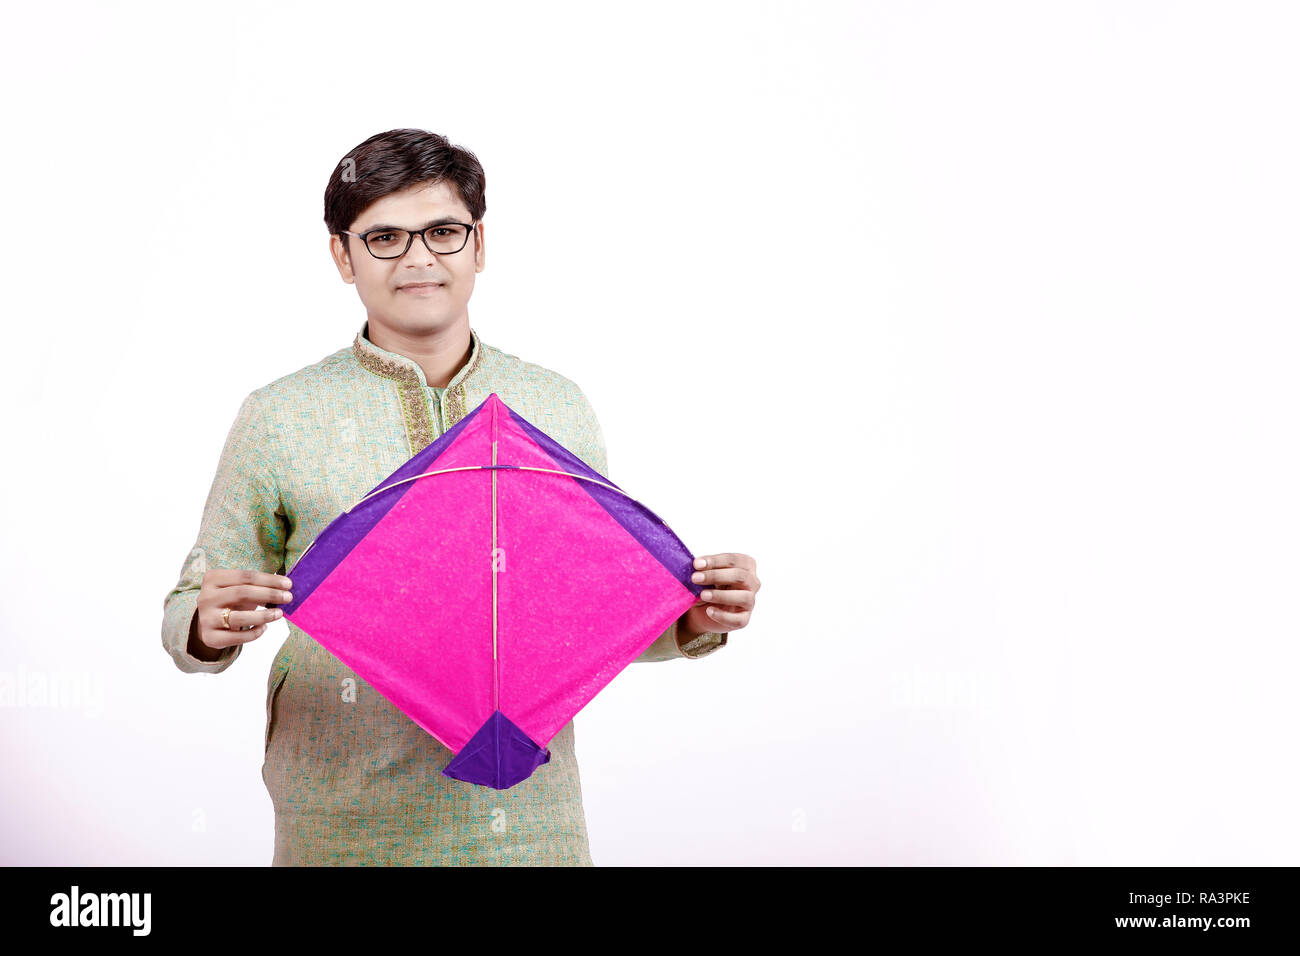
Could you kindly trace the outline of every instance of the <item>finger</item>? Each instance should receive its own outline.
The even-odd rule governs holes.
[[[706,568],[735,567],[740,567],[752,570],[756,568],[755,560],[747,554],[727,552],[700,556],[706,561]],[[700,570],[697,558],[696,567]]]
[[[238,623],[234,618],[235,612],[232,611],[231,628],[227,629],[223,624],[221,608],[211,608],[206,611],[200,610],[200,637],[207,642],[210,636],[214,642],[209,646],[222,647],[243,643],[259,636],[265,631],[266,624],[256,625],[248,630],[238,630]]]
[[[218,588],[242,584],[286,590],[292,589],[291,579],[284,575],[248,569],[209,569],[205,574],[205,579],[209,578]]]
[[[260,624],[249,630],[228,632],[231,638],[230,645],[246,643],[259,637],[266,631],[266,624]]]
[[[252,610],[232,610],[229,616],[230,630],[244,630],[260,624],[266,624],[280,618],[284,612],[278,608],[259,608]]]
[[[232,628],[223,630],[219,621],[216,630],[226,637],[229,644],[238,644],[254,639],[264,633],[267,627],[265,623],[255,625],[247,629],[241,629],[234,621],[232,612]]]
[[[292,592],[275,588],[243,584],[222,587],[218,599],[220,605],[235,608],[248,609],[267,604],[289,603],[292,599]]]
[[[706,589],[700,593],[700,599],[706,604],[716,607],[735,607],[744,610],[753,610],[755,597],[753,592],[745,589]]]
[[[717,606],[711,605],[706,608],[706,614],[713,620],[721,624],[727,624],[738,628],[746,625],[751,615],[746,611],[738,612],[722,610]]]
[[[751,585],[751,573],[748,569],[731,567],[692,572],[692,579],[693,583],[713,584],[717,585],[728,584],[747,586]]]

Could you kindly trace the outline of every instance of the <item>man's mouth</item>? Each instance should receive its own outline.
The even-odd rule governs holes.
[[[399,287],[399,291],[419,295],[427,295],[432,294],[443,288],[443,284],[439,283],[413,283],[404,285]]]

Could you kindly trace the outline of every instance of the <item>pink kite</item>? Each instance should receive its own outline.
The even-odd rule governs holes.
[[[336,519],[309,546],[292,570],[294,600],[282,608],[290,619],[456,755],[442,772],[451,778],[504,790],[529,777],[550,755],[547,745],[560,729],[698,599],[702,586],[692,583],[693,555],[664,521],[506,405],[495,392]]]

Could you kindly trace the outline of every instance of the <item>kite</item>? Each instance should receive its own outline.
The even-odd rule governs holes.
[[[503,791],[526,779],[552,756],[547,745],[559,730],[698,599],[703,586],[691,582],[694,556],[663,520],[511,408],[495,392],[329,524],[292,568],[293,600],[283,606],[284,616],[338,658],[455,755],[441,773],[449,777]]]

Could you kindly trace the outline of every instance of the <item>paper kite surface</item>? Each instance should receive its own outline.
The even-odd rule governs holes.
[[[311,544],[292,570],[293,602],[282,606],[286,616],[456,755],[442,772],[449,777],[502,790],[524,780],[551,757],[546,745],[568,721],[696,601],[703,586],[692,583],[693,555],[663,520],[492,395],[338,517]]]

